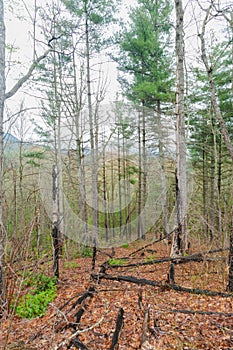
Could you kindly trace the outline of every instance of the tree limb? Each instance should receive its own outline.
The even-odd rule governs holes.
[[[17,82],[12,88],[12,89],[5,94],[5,100],[12,97],[22,86],[31,76],[34,70],[37,66],[40,61],[47,57],[48,53],[52,50],[50,49],[48,49],[45,53],[40,56],[33,62],[29,68],[27,73],[21,78],[17,81]]]

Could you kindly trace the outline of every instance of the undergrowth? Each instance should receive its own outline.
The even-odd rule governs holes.
[[[19,317],[30,319],[41,316],[46,314],[47,307],[49,303],[53,301],[56,296],[56,289],[57,291],[56,282],[56,278],[47,276],[43,274],[36,274],[26,278],[25,283],[24,281],[25,286],[33,288],[25,295],[21,297],[16,307],[15,312]]]

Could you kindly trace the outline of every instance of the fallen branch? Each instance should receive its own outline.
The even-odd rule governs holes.
[[[109,265],[109,268],[113,269],[116,268],[121,268],[136,267],[150,265],[168,262],[179,263],[179,264],[186,263],[191,261],[195,262],[210,261],[216,261],[224,259],[222,257],[218,258],[210,258],[203,256],[201,252],[200,254],[195,254],[188,256],[183,256],[175,258],[167,257],[159,259],[156,259],[134,263],[125,264],[113,265]],[[119,259],[120,260],[123,258]]]
[[[69,343],[75,338],[79,335],[81,334],[89,331],[100,325],[103,321],[105,317],[106,313],[107,315],[108,310],[107,310],[104,315],[100,318],[100,320],[96,322],[96,323],[89,327],[82,330],[78,330],[73,333],[70,337],[66,339],[62,342],[54,347],[53,350],[57,350],[64,346],[65,346]]]
[[[87,290],[79,297],[77,301],[76,301],[72,304],[71,309],[75,308],[76,306],[81,304],[83,301],[89,297],[93,297],[93,296],[95,292],[95,288],[91,286],[88,290]]]
[[[215,291],[198,289],[199,288],[190,288],[184,287],[177,285],[159,282],[145,279],[139,279],[135,277],[131,276],[115,276],[107,274],[102,274],[104,275],[93,275],[93,278],[112,280],[118,281],[122,281],[136,284],[141,285],[148,285],[161,288],[163,290],[174,290],[178,292],[184,292],[192,294],[204,295],[211,296],[232,297],[233,297],[233,293],[227,293]]]
[[[68,348],[73,345],[74,346],[78,349],[81,350],[88,350],[88,349],[85,344],[81,342],[77,337],[76,339],[72,340],[71,339],[70,346],[68,347],[67,345],[67,349]]]
[[[61,321],[57,323],[56,328],[56,332],[64,330],[65,328],[72,327],[75,331],[79,324],[84,313],[88,305],[87,302],[88,297],[89,299],[93,298],[95,290],[93,287],[91,287],[86,291],[79,297],[77,301],[75,301],[68,311],[67,314],[72,310],[78,305],[82,305],[81,306],[75,314],[75,318],[76,318],[75,322],[63,322]],[[59,311],[61,312],[61,311],[67,303],[60,307]]]
[[[139,252],[146,249],[148,247],[152,245],[160,242],[166,239],[169,239],[171,235],[175,232],[176,229],[173,230],[169,233],[166,235],[164,235],[158,239],[155,240],[147,244],[140,248],[129,254],[129,257],[134,255]]]
[[[212,315],[228,317],[233,317],[233,313],[216,312],[212,311],[205,311],[191,310],[179,309],[175,309],[173,310],[166,310],[167,312],[178,313],[190,314],[195,315],[195,314],[206,315]]]
[[[116,323],[116,327],[113,336],[110,348],[110,350],[115,350],[117,345],[118,345],[118,341],[121,330],[123,326],[123,318],[124,312],[123,308],[120,308],[118,314]]]
[[[148,306],[148,307],[144,312],[144,316],[142,332],[141,336],[140,345],[140,349],[144,349],[143,348],[148,341],[149,339],[149,318],[150,306]]]

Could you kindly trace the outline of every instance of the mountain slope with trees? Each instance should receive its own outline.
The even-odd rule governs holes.
[[[0,1],[0,279],[1,348],[6,349],[136,349],[170,348],[215,349],[232,347],[233,237],[232,176],[233,147],[232,120],[233,112],[232,39],[233,27],[232,4],[224,1],[188,2],[180,0],[136,1],[125,17],[120,19],[125,3],[118,4],[114,1],[86,0],[81,1],[61,0],[45,5],[41,0],[35,0],[33,4],[10,4]],[[29,29],[30,62],[24,71],[18,48],[6,41],[5,30],[10,23],[4,19],[11,14],[19,20],[27,17]],[[118,76],[118,91],[114,91],[109,81],[113,72],[107,72],[105,61],[115,62]],[[19,141],[9,151],[4,140],[15,130]],[[30,146],[24,143],[29,129],[39,140]],[[113,102],[105,101],[110,94]]]

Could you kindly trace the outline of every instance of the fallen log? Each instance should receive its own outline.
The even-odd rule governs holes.
[[[232,297],[233,297],[233,293],[227,293],[215,291],[199,289],[200,288],[191,288],[183,287],[178,285],[149,280],[143,278],[139,279],[133,276],[121,276],[123,275],[115,276],[107,274],[103,274],[101,275],[93,275],[94,280],[95,279],[102,279],[118,281],[118,282],[122,281],[136,284],[141,285],[148,285],[161,288],[161,290],[174,290],[178,292],[184,292],[192,294],[204,295],[211,296]]]

